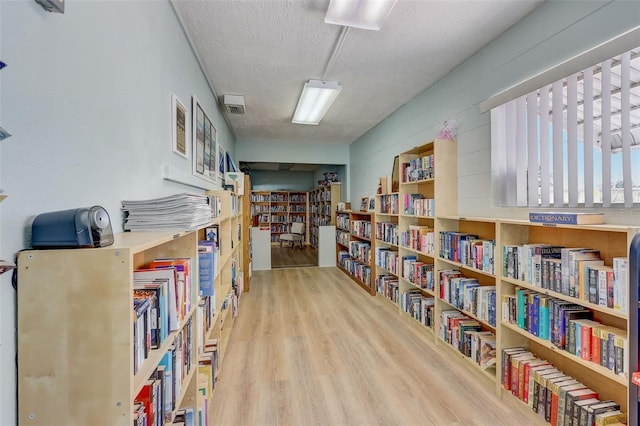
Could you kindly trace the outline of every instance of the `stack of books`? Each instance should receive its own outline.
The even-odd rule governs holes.
[[[185,193],[181,193],[174,195],[160,198],[137,201],[122,201],[122,208],[124,215],[124,231],[130,231],[190,230],[195,229],[208,225],[217,214],[218,204],[210,196]]]

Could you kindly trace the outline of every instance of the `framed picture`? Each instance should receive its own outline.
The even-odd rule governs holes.
[[[206,139],[207,148],[210,154],[209,161],[207,164],[207,169],[209,176],[212,180],[216,180],[216,150],[217,142],[216,144],[217,136],[217,131],[213,124],[209,121],[208,125],[210,126],[209,137],[210,138]]]
[[[224,179],[224,177],[226,170],[226,153],[223,147],[219,144],[217,144],[218,150],[217,148],[218,153],[217,156],[218,172],[218,176],[220,179]]]
[[[194,95],[192,98],[192,140],[193,174],[206,180],[212,182],[215,180],[215,151],[211,146],[215,146],[216,130],[203,108]]]
[[[363,197],[361,200],[361,204],[360,211],[367,211],[368,209],[369,201],[369,197]]]
[[[368,211],[370,212],[374,212],[375,210],[375,202],[376,198],[374,197],[369,197],[368,202]]]
[[[189,152],[188,123],[187,116],[188,118],[188,110],[175,94],[171,94],[172,121],[172,151],[185,158],[188,158]]]
[[[391,192],[398,192],[399,190],[400,179],[399,162],[399,156],[395,156],[394,158],[392,171],[392,175],[391,180],[392,178]]]

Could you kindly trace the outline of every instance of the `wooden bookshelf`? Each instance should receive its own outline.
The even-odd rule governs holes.
[[[190,368],[185,368],[175,409],[191,407],[197,410],[199,381],[198,360],[204,341],[224,337],[232,323],[222,309],[224,295],[235,292],[232,282],[234,278],[233,266],[241,264],[237,230],[241,214],[232,211],[230,204],[233,197],[239,212],[239,200],[234,195],[220,191],[222,214],[211,222],[219,225],[221,253],[215,286],[217,310],[209,330],[204,330],[204,320],[198,292],[198,240],[204,235],[202,230],[175,232],[131,232],[116,234],[114,244],[104,248],[75,249],[27,250],[19,253],[17,321],[18,327],[18,420],[20,424],[49,425],[53,422],[61,424],[102,424],[130,426],[133,422],[134,399],[169,349],[178,333],[189,336]],[[152,349],[134,375],[133,276],[133,271],[145,267],[156,258],[190,258],[192,279],[190,310],[181,322],[179,331],[171,332],[158,349]],[[226,346],[224,341],[219,342],[222,357]]]
[[[556,289],[545,288],[517,277],[508,276],[503,266],[509,260],[508,247],[529,244],[543,244],[567,247],[583,247],[597,250],[605,265],[612,265],[613,258],[628,256],[631,241],[638,231],[636,227],[606,225],[551,225],[514,220],[474,217],[459,217],[457,211],[457,159],[455,142],[436,140],[399,154],[400,188],[398,193],[376,195],[376,228],[374,261],[377,293],[397,305],[402,317],[424,325],[430,318],[431,324],[426,329],[437,344],[458,355],[462,363],[477,371],[477,376],[494,382],[497,395],[514,398],[502,385],[502,351],[507,348],[522,347],[550,363],[560,371],[598,392],[601,400],[612,399],[619,403],[623,412],[631,412],[635,419],[635,388],[631,388],[629,374],[602,365],[558,347],[555,343],[505,319],[513,313],[503,311],[503,304],[519,289],[530,292],[532,300],[538,300],[540,296],[579,305],[592,312],[593,319],[612,330],[622,330],[622,343],[637,344],[634,325],[630,323],[629,311],[638,308],[634,298],[631,303],[629,288],[624,291],[628,299],[626,311],[565,293]],[[496,369],[484,369],[452,343],[444,322],[447,317],[463,315],[485,335],[495,334]],[[485,299],[490,306],[468,304],[463,293],[460,300],[451,296],[451,280],[446,280],[444,274],[452,269],[468,279],[470,294],[490,295]],[[433,277],[426,282],[415,279],[416,265],[423,266],[433,264]],[[426,169],[407,172],[408,164],[412,162],[427,164]],[[428,235],[426,244],[416,244],[416,236]],[[632,369],[637,364],[631,361],[627,352],[626,359]],[[344,241],[338,236],[337,247],[344,247]],[[421,204],[418,210],[412,202],[417,199]],[[338,212],[338,225],[345,214]],[[522,404],[524,410],[530,410],[527,404]],[[622,279],[629,279],[628,271]],[[470,237],[470,242],[459,242]]]
[[[632,240],[638,230],[634,227],[603,225],[575,226],[571,225],[549,225],[513,220],[500,220],[498,226],[496,254],[500,260],[495,264],[500,298],[515,294],[518,288],[523,289],[538,297],[551,298],[582,306],[592,312],[593,319],[605,326],[623,330],[624,338],[628,343],[634,340],[629,334],[629,312],[633,305],[628,301],[629,287],[624,294],[627,299],[627,308],[625,312],[602,304],[590,302],[586,299],[550,289],[549,283],[540,285],[529,281],[526,276],[511,277],[505,252],[509,246],[522,246],[526,244],[547,244],[569,248],[574,247],[591,248],[599,251],[599,257],[603,260],[605,265],[612,265],[613,257],[627,257]],[[498,303],[498,317],[502,319],[498,328],[498,339],[499,349],[520,346],[526,348],[540,358],[547,360],[564,373],[573,377],[598,393],[601,400],[611,399],[619,403],[623,412],[628,412],[630,404],[637,404],[630,401],[630,374],[618,373],[613,369],[577,355],[559,347],[548,339],[539,337],[528,329],[503,318],[502,306]],[[502,368],[502,359],[498,357],[498,369]],[[624,278],[628,284],[628,273]],[[499,379],[496,386],[501,389]]]
[[[374,261],[375,245],[375,212],[367,212],[347,211],[336,213],[341,227],[336,229],[336,247],[337,265],[344,272],[356,283],[372,295],[376,295],[375,282],[375,265]]]
[[[328,185],[321,186],[309,192],[308,196],[309,204],[309,242],[314,248],[318,248],[318,234],[320,226],[335,225],[337,207],[341,200],[341,183],[332,183]]]
[[[438,317],[444,305],[438,301],[437,273],[436,269],[437,231],[436,214],[445,215],[455,214],[457,210],[457,146],[455,142],[443,140],[434,140],[399,154],[399,193],[379,194],[376,201],[376,216],[380,215],[379,223],[397,224],[397,245],[388,243],[388,236],[375,240],[379,247],[385,247],[398,258],[395,272],[378,265],[376,273],[378,292],[383,295],[385,289],[381,277],[389,281],[389,276],[397,278],[397,288],[395,298],[400,310],[424,325],[431,331],[438,330]],[[378,250],[377,257],[385,255]]]
[[[250,228],[252,225],[250,218],[251,218],[251,184],[249,175],[245,175],[243,184],[244,186],[244,194],[242,197],[242,214],[240,218],[242,222],[241,238],[242,254],[241,258],[242,262],[243,282],[243,291],[247,293],[250,289],[251,269],[251,237]]]
[[[267,191],[255,190],[251,192],[251,226],[270,230],[271,243],[279,243],[279,236],[286,233],[289,233],[293,222],[301,222],[305,223],[305,241],[309,243],[309,192],[303,191]]]

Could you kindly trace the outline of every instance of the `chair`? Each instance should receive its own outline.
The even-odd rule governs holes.
[[[295,248],[295,243],[298,242],[301,249],[303,248],[304,234],[304,223],[297,222],[292,223],[290,233],[281,234],[279,238],[280,243],[280,247],[282,247],[282,241],[289,241],[292,248]]]

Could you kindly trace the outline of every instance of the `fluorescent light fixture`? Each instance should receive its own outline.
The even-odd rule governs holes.
[[[309,80],[304,86],[295,111],[292,122],[298,124],[318,125],[342,89],[342,86],[336,81]]]
[[[383,22],[389,14],[396,3],[397,0],[331,0],[325,18],[325,23],[371,30],[380,30]]]

